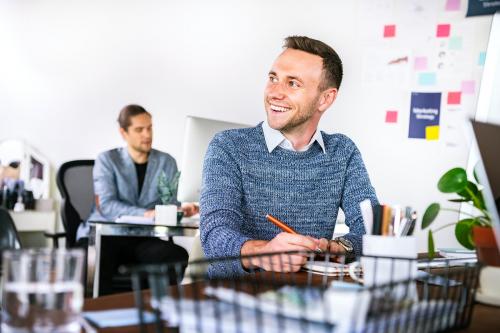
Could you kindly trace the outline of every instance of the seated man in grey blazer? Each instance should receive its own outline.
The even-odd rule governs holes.
[[[93,171],[94,189],[96,200],[96,204],[88,220],[115,221],[119,216],[128,215],[154,217],[154,208],[160,201],[157,186],[159,175],[164,172],[168,181],[172,179],[177,172],[177,167],[175,159],[167,153],[152,149],[152,117],[144,108],[138,105],[128,105],[121,110],[118,120],[122,137],[127,142],[127,147],[114,149],[101,153],[96,159]],[[101,294],[112,293],[111,278],[121,264],[147,263],[162,263],[189,259],[186,250],[170,241],[165,241],[155,238],[134,237],[113,238],[107,242],[103,242],[101,265]],[[88,223],[83,223],[79,226],[77,237],[79,244],[86,246],[88,239]],[[181,205],[186,217],[198,212],[198,208],[194,204],[187,203]],[[174,195],[170,203],[180,205]]]

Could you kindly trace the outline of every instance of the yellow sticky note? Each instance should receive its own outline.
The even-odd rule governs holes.
[[[426,140],[438,140],[439,138],[439,126],[427,126],[425,130],[426,136]]]

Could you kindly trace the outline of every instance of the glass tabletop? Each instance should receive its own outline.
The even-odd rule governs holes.
[[[199,229],[199,220],[188,219],[190,220],[180,222],[175,225],[171,225],[151,223],[146,223],[126,222],[104,221],[88,221],[89,224],[94,225],[98,224],[103,225],[117,226],[136,227],[159,227],[176,228]]]

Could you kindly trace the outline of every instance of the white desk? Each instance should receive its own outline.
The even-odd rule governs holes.
[[[17,212],[9,211],[19,232],[56,232],[56,211],[36,211],[28,210],[23,212]]]
[[[44,232],[49,232],[53,233],[56,232],[56,211],[38,211],[28,210],[23,212],[17,212],[9,211],[9,212],[13,219],[16,227],[21,236],[23,245],[24,247],[43,246],[49,246],[48,242],[42,234]],[[34,232],[36,234],[36,238],[32,237]]]

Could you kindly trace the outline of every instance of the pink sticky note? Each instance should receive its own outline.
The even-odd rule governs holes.
[[[395,37],[396,33],[396,25],[385,25],[384,27],[384,31],[383,35],[385,39],[386,38]]]
[[[386,115],[385,120],[386,123],[397,123],[398,113],[398,111],[386,111]]]
[[[448,0],[446,1],[445,10],[448,11],[456,11],[460,10],[461,1],[459,0]]]
[[[450,24],[439,24],[437,25],[436,36],[441,38],[448,37],[449,37],[451,28]]]
[[[464,94],[474,94],[475,90],[475,81],[471,80],[469,81],[462,81],[461,88],[461,92]]]
[[[461,103],[461,92],[448,92],[447,100],[447,104],[452,105],[456,105]]]
[[[427,69],[427,57],[415,57],[414,62],[414,69],[417,70],[423,70]]]

